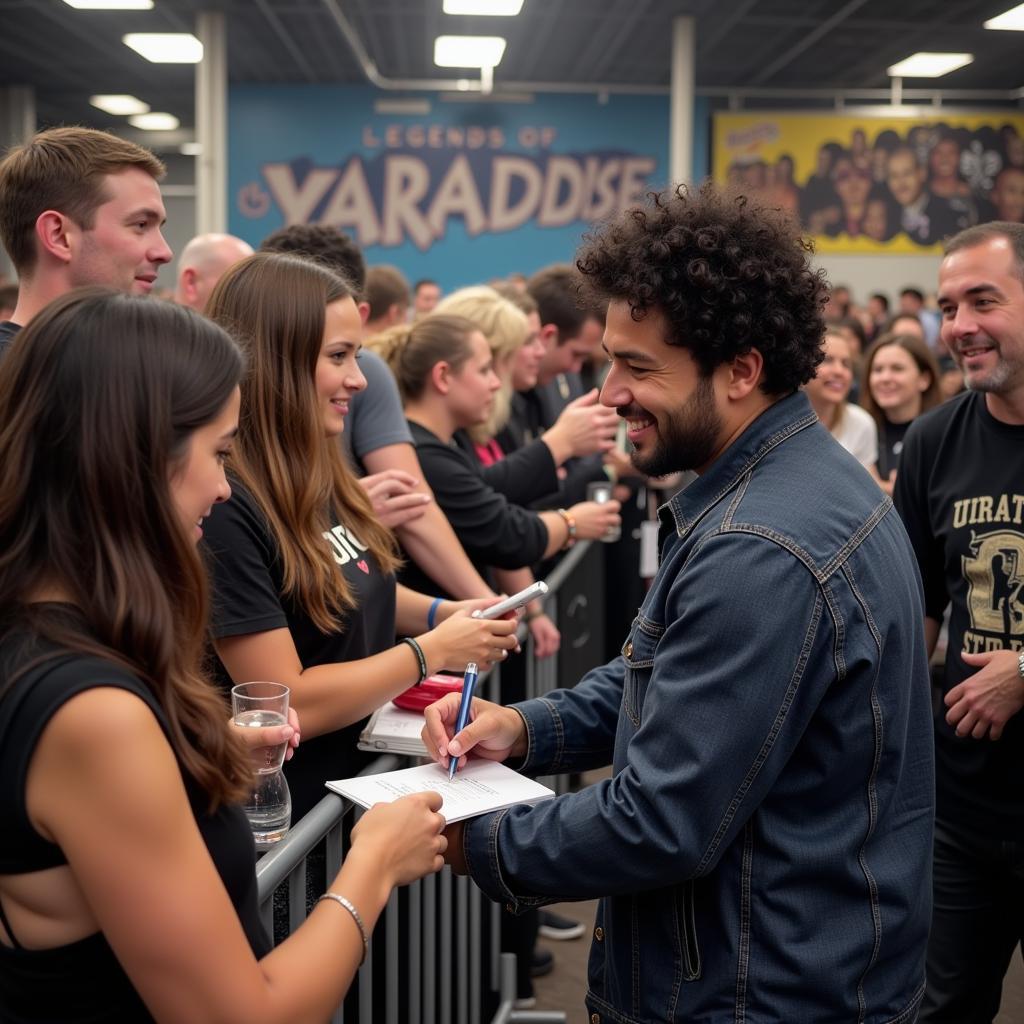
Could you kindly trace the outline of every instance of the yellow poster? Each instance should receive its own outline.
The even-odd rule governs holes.
[[[933,117],[890,117],[758,112],[714,114],[713,175],[715,182],[732,184],[798,216],[820,252],[891,253],[940,253],[943,239],[973,224],[993,220],[1024,221],[1024,117],[1003,112],[963,115],[945,110]]]

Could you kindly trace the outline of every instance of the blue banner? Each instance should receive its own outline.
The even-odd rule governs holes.
[[[326,223],[338,226],[363,246],[368,263],[395,263],[412,281],[425,276],[437,280],[445,290],[518,271],[527,274],[548,263],[570,259],[588,226],[632,204],[649,189],[664,187],[668,178],[668,97],[543,95],[528,103],[426,100],[427,114],[376,114],[374,101],[393,98],[372,88],[352,86],[234,86],[229,99],[229,230],[255,245],[285,223]],[[694,162],[702,176],[707,162],[706,133],[701,127]]]

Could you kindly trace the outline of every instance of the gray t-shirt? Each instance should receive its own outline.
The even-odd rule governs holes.
[[[368,382],[366,388],[352,397],[342,437],[345,449],[360,472],[366,472],[362,462],[366,455],[380,448],[397,443],[414,444],[405,419],[396,382],[387,365],[377,354],[363,348],[358,357],[359,367]]]

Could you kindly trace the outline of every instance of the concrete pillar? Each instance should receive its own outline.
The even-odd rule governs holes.
[[[227,30],[225,14],[206,10],[197,16],[197,35],[204,47],[204,58],[196,67],[195,99],[196,109],[196,139],[202,149],[196,159],[196,187],[197,191],[196,234],[227,231]]]
[[[695,19],[691,16],[680,16],[673,19],[670,103],[670,178],[672,186],[690,181],[692,177],[695,89]]]

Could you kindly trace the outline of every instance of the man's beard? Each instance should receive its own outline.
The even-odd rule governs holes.
[[[713,387],[709,376],[700,378],[694,391],[684,405],[667,417],[664,426],[656,422],[657,440],[648,452],[642,453],[635,449],[631,454],[631,461],[638,470],[648,476],[660,477],[674,472],[698,469],[710,462],[718,447],[722,428],[721,418],[715,406]]]

